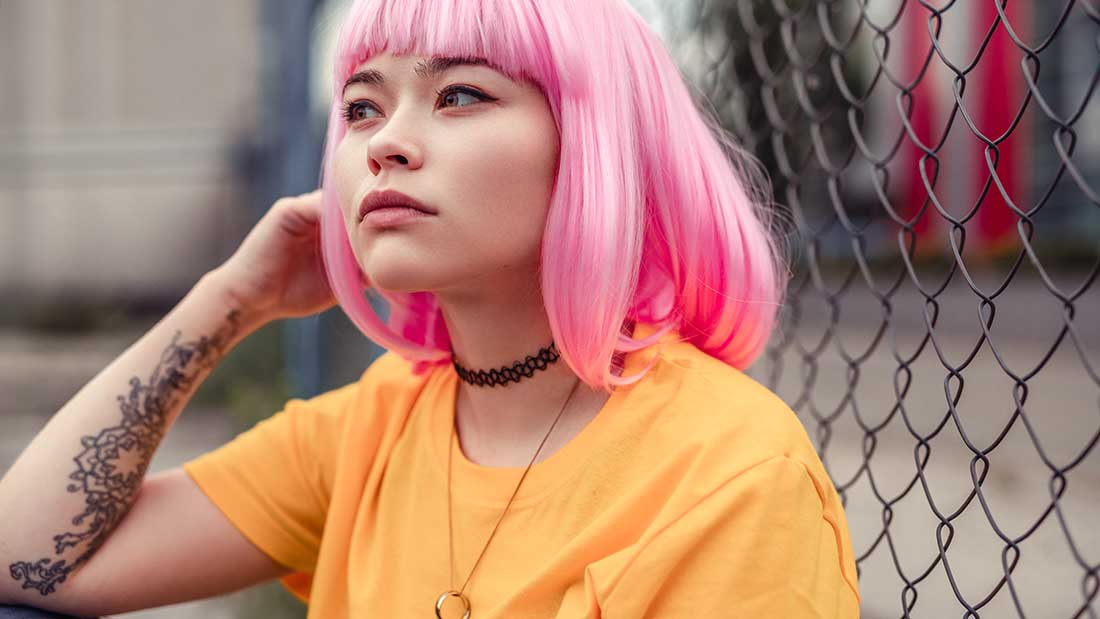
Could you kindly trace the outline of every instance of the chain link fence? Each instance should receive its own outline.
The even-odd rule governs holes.
[[[788,401],[804,422],[846,505],[859,571],[864,617],[1097,617],[1100,612],[1100,448],[1100,294],[1096,280],[1100,267],[1100,102],[1095,94],[1100,73],[1100,9],[1096,1],[945,0],[693,0],[685,18],[691,27],[673,45],[690,77],[722,123],[768,170],[793,252],[793,278],[782,323],[764,358],[749,371]]]

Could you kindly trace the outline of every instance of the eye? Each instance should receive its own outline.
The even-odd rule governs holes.
[[[465,105],[458,105],[458,102],[461,101],[463,96],[472,98],[474,102],[494,100],[490,97],[470,88],[458,86],[451,86],[441,90],[436,93],[439,98],[440,103],[450,103],[455,104],[459,107],[465,107]]]
[[[458,86],[451,86],[435,92],[437,96],[437,102],[440,107],[466,107],[475,103],[485,101],[495,101],[495,98],[468,87]],[[367,115],[368,111],[380,112],[373,104],[367,101],[356,101],[343,104],[343,116],[346,122],[351,124],[376,117]],[[469,103],[462,103],[465,99]]]
[[[353,123],[370,118],[370,116],[364,116],[363,114],[367,109],[377,111],[372,104],[362,101],[346,103],[343,107],[343,115],[347,123]]]

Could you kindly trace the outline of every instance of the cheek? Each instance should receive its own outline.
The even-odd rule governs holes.
[[[527,113],[506,119],[496,119],[492,126],[476,132],[477,138],[467,143],[462,161],[464,168],[459,176],[462,182],[462,202],[480,215],[479,220],[471,220],[469,234],[460,233],[464,243],[469,244],[471,236],[476,237],[484,259],[499,266],[532,263],[538,256],[557,169],[558,138],[553,119]],[[476,149],[468,148],[474,143],[478,144]]]
[[[352,232],[353,223],[351,215],[352,203],[355,198],[355,194],[361,183],[365,169],[357,163],[366,160],[365,155],[360,156],[364,152],[356,143],[354,136],[344,139],[333,152],[333,182],[345,223],[349,230],[349,236],[354,240]]]
[[[558,137],[551,117],[548,127],[544,118],[523,117],[496,124],[492,131],[485,134],[477,157],[467,157],[469,168],[467,178],[484,181],[469,183],[470,188],[488,198],[484,203],[493,205],[501,212],[493,214],[506,218],[518,215],[529,221],[542,221],[548,208],[557,168],[558,152]]]

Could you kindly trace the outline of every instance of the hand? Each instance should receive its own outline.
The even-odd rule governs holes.
[[[250,232],[235,253],[212,274],[223,290],[238,307],[266,321],[312,315],[332,307],[337,302],[329,287],[321,255],[320,235],[321,193],[320,189],[294,197],[285,197],[278,199]]]

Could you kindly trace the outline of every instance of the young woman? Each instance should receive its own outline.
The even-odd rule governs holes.
[[[317,617],[709,617],[857,617],[859,600],[855,566],[843,507],[801,424],[782,400],[742,372],[760,353],[771,333],[787,279],[782,250],[746,161],[695,102],[664,47],[624,0],[363,0],[351,7],[339,39],[322,190],[277,202],[229,261],[205,277],[178,307],[59,411],[1,482],[0,555],[11,574],[0,589],[4,600],[82,614],[114,613],[219,594],[278,577]],[[266,321],[315,313],[337,302],[366,335],[389,349],[352,384],[287,407],[229,443],[174,470],[142,480],[148,459],[194,389],[230,348]],[[365,292],[390,306],[385,320],[374,313]]]

